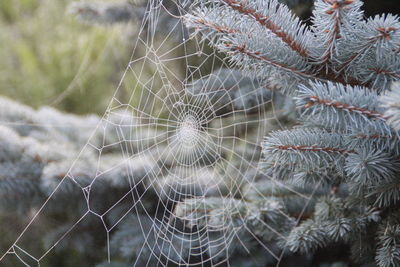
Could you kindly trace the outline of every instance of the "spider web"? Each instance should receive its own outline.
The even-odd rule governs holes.
[[[274,235],[276,239],[284,239],[284,232],[276,224],[257,217],[257,212],[247,201],[243,189],[261,194],[256,182],[263,179],[278,183],[259,169],[262,139],[270,131],[281,127],[279,117],[283,110],[275,110],[273,94],[264,88],[261,82],[244,77],[236,70],[230,69],[224,57],[191,35],[182,22],[188,3],[170,1],[166,4],[151,0],[149,4],[136,38],[136,44],[131,61],[101,121],[86,144],[65,175],[51,182],[49,197],[41,207],[29,215],[29,222],[2,257],[0,262],[14,256],[24,266],[39,266],[51,254],[61,249],[89,246],[96,242],[104,242],[107,248],[104,257],[105,262],[113,262],[122,240],[133,248],[124,253],[132,255],[131,266],[168,266],[172,264],[186,266],[241,265],[233,262],[237,253],[257,267],[266,263],[279,264],[284,254],[270,239],[263,238],[253,227],[255,220]],[[54,209],[63,210],[68,214],[64,226],[53,225],[47,229],[54,236],[42,250],[40,241],[33,238],[38,232],[44,235],[43,230],[39,230],[43,220],[47,220]],[[311,197],[282,184],[278,184],[308,202]],[[86,230],[102,228],[103,236],[85,236]],[[110,186],[118,188],[117,193],[109,197],[106,192]],[[72,240],[82,234],[86,242],[80,245]],[[135,240],[123,235],[124,231],[136,233]],[[278,209],[278,214],[293,222],[293,218]],[[254,248],[261,249],[263,255],[253,253]],[[92,165],[88,164],[88,157],[95,158]],[[271,205],[279,205],[270,198]],[[245,84],[247,91],[240,90]]]

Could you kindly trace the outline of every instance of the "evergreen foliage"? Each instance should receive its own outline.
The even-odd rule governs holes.
[[[303,216],[279,243],[282,249],[315,255],[322,249],[339,243],[352,248],[351,261],[365,264],[374,262],[379,266],[399,266],[398,208],[400,204],[399,125],[399,101],[397,85],[388,93],[390,86],[400,78],[400,22],[397,16],[387,14],[365,19],[361,9],[363,2],[358,0],[316,0],[312,18],[312,25],[308,27],[291,14],[289,9],[275,0],[255,0],[249,1],[231,0],[197,1],[197,5],[186,18],[186,24],[218,50],[225,53],[233,66],[242,69],[246,74],[271,84],[271,76],[278,80],[282,93],[293,96],[299,113],[299,121],[303,123],[294,129],[274,132],[266,137],[262,145],[264,157],[260,167],[275,180],[305,188],[329,187],[326,194],[317,198],[311,216]],[[367,256],[362,251],[366,249],[374,251],[375,257]]]
[[[6,126],[0,126],[0,194],[2,198],[0,220],[7,221],[7,209],[16,209],[22,217],[26,211],[37,209],[49,196],[60,201],[50,202],[49,217],[63,223],[54,228],[54,221],[43,222],[43,229],[51,225],[52,231],[44,237],[38,233],[37,239],[44,238],[44,247],[49,248],[71,225],[71,218],[84,212],[79,197],[81,188],[90,185],[97,200],[90,204],[92,211],[104,215],[102,223],[114,225],[110,240],[116,261],[102,263],[97,266],[131,266],[133,262],[139,266],[163,264],[165,254],[178,263],[190,258],[190,262],[209,266],[229,258],[231,266],[253,266],[276,265],[278,261],[284,266],[340,266],[350,264],[388,266],[400,266],[400,159],[400,103],[398,81],[400,77],[400,22],[397,16],[385,15],[364,19],[361,0],[316,0],[311,26],[306,25],[278,0],[196,0],[183,20],[187,26],[211,45],[226,55],[235,70],[220,69],[187,85],[185,89],[191,97],[211,102],[217,113],[227,118],[235,111],[246,111],[250,116],[269,108],[271,103],[276,104],[286,118],[295,109],[299,112],[295,128],[271,132],[262,143],[262,158],[254,181],[239,182],[240,188],[229,188],[222,177],[210,172],[206,166],[196,173],[175,165],[167,150],[155,161],[152,152],[128,159],[118,153],[118,146],[125,145],[133,151],[139,150],[137,140],[146,140],[145,145],[156,143],[160,132],[135,129],[135,118],[123,110],[110,110],[102,120],[97,116],[79,117],[62,113],[48,107],[35,110],[6,99],[0,99],[0,119]],[[143,18],[142,10],[129,4],[91,4],[80,2],[71,7],[72,12],[90,23],[110,24]],[[70,245],[83,255],[80,264],[98,262],[98,251],[103,251],[105,244],[96,240],[100,227],[97,217],[83,222],[79,234],[73,233],[60,250]],[[149,211],[162,213],[164,209],[172,212],[186,224],[177,224],[182,233],[178,235],[162,228],[164,224],[145,215]],[[133,204],[117,201],[134,184],[142,205],[127,216]],[[332,252],[338,245],[351,251],[339,259],[318,259]],[[193,241],[184,234],[198,228],[207,233],[207,240]],[[194,183],[189,187],[173,185],[183,176]],[[69,169],[80,148],[85,145],[90,148],[79,155],[79,162]],[[241,167],[259,159],[252,156],[235,165]],[[166,203],[173,193],[176,203],[159,208],[157,203]],[[165,233],[166,242],[156,237],[155,231]],[[99,162],[98,147],[102,147],[101,166]],[[272,257],[269,251],[283,256],[279,259]],[[116,203],[116,207],[108,213],[103,212]],[[89,135],[97,123],[100,129]],[[293,5],[303,1],[284,1]],[[91,184],[96,175],[103,177]],[[66,203],[61,211],[57,203]],[[60,185],[57,195],[51,194]],[[293,97],[293,103],[283,96]],[[247,260],[249,254],[254,261]]]

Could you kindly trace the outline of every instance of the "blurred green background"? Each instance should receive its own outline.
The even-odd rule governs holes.
[[[72,0],[0,0],[0,94],[11,98],[34,107],[48,105],[64,111],[81,114],[96,113],[102,115],[121,78],[123,72],[129,61],[134,44],[133,35],[127,34],[134,25],[125,23],[109,26],[97,26],[81,24],[73,15],[68,13],[68,7]],[[397,0],[365,0],[365,7],[367,16],[383,12],[399,13],[400,6]],[[307,9],[300,9],[305,20],[309,14],[309,5],[305,5]],[[103,0],[107,2],[124,2],[116,0]]]
[[[71,0],[1,0],[0,9],[0,95],[4,95],[34,107],[49,105],[62,110],[81,114],[90,113],[102,113],[115,89],[129,60],[131,49],[128,43],[134,43],[123,39],[127,24],[110,27],[102,27],[83,25],[73,16],[67,12],[67,7]]]

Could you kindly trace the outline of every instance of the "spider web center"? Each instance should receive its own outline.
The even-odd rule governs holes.
[[[184,148],[190,149],[194,147],[198,144],[200,137],[200,131],[199,133],[201,127],[199,121],[192,115],[188,115],[183,118],[183,119],[179,124],[178,136],[181,143]]]

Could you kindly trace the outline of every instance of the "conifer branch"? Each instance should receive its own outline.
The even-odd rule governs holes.
[[[298,75],[299,77],[306,78],[315,78],[314,74],[299,70],[293,67],[287,65],[283,63],[278,62],[269,58],[265,55],[258,51],[253,51],[248,49],[245,44],[243,45],[235,45],[231,43],[227,42],[223,45],[227,48],[223,50],[226,50],[231,52],[234,54],[242,54],[254,59],[264,62],[286,72]]]
[[[400,157],[400,140],[399,135],[395,132],[389,132],[385,134],[374,133],[375,131],[367,126],[366,128],[361,127],[355,130],[354,134],[349,134],[348,139],[349,147],[356,148],[363,148],[361,149],[370,148],[374,148],[378,149],[383,152],[392,154],[396,158]],[[365,134],[362,132],[370,132],[369,134]]]
[[[229,52],[242,53],[256,61],[262,61],[266,64],[271,65],[279,71],[283,71],[288,75],[307,80],[311,79],[326,82],[330,81],[345,84],[371,86],[366,82],[360,81],[348,74],[344,75],[322,70],[309,62],[316,62],[318,57],[312,58],[310,52],[309,44],[313,39],[312,34],[308,28],[300,23],[298,19],[294,19],[287,8],[275,1],[248,3],[243,3],[237,0],[220,0],[212,2],[217,4],[212,8],[205,8],[199,9],[192,14],[184,16],[188,26],[204,33],[204,37],[210,39],[212,45],[217,47],[224,52]],[[267,49],[262,42],[259,37],[263,35],[271,36],[271,44]],[[238,63],[244,68],[251,69],[251,63],[241,62],[242,58],[232,58],[232,61]],[[267,71],[267,67],[259,66],[260,77]],[[293,24],[297,26],[292,30],[284,31],[285,27],[293,28]],[[247,27],[252,27],[252,33],[248,32]],[[288,45],[283,47],[279,44],[283,42]],[[293,90],[286,90],[284,87],[283,92],[289,92]],[[222,1],[226,5],[219,5]],[[276,55],[282,53],[282,56],[278,57]],[[285,15],[290,17],[284,20]],[[305,55],[305,49],[307,49],[307,55]],[[285,51],[288,47],[290,50]],[[218,37],[216,41],[214,37]],[[216,34],[209,34],[212,32]]]
[[[379,185],[383,180],[390,181],[397,177],[397,172],[400,167],[400,161],[387,153],[376,150],[372,148],[364,148],[358,150],[358,152],[351,155],[346,159],[346,172],[349,178],[349,182],[356,184],[356,188],[360,189],[362,186],[366,186]]]
[[[315,9],[313,13],[314,31],[317,35],[317,39],[321,42],[320,60],[319,61],[324,70],[328,72],[335,60],[340,46],[339,41],[346,36],[347,32],[345,31],[351,31],[355,21],[361,20],[360,6],[362,4],[360,0],[319,0],[315,2]]]
[[[243,34],[243,33],[237,30],[230,28],[226,26],[215,24],[217,23],[201,18],[202,19],[193,18],[189,18],[191,17],[186,15],[185,20],[188,26],[189,23],[193,24],[195,29],[199,30],[203,29],[212,30],[218,33],[229,34],[234,34],[236,33]]]
[[[282,172],[280,177],[290,177],[292,179],[301,174],[310,172],[315,173],[320,177],[329,176],[334,177],[338,175],[344,175],[343,165],[346,156],[355,152],[346,148],[343,138],[337,134],[330,133],[316,129],[295,129],[297,130],[275,132],[265,139],[262,145],[267,166],[277,173]],[[287,166],[280,165],[287,163]]]
[[[353,87],[349,85],[345,86],[341,84],[311,82],[309,86],[300,86],[296,104],[303,109],[302,118],[308,122],[318,124],[335,131],[348,131],[347,125],[350,123],[354,124],[352,129],[361,129],[361,127],[368,127],[375,130],[376,134],[389,135],[390,130],[385,123],[387,117],[383,114],[383,110],[379,106],[377,102],[378,96],[377,94],[364,87]]]
[[[326,99],[322,99],[317,96],[313,96],[309,97],[309,102],[303,107],[308,108],[310,108],[317,104],[321,105],[325,105],[339,110],[343,110],[349,112],[354,112],[358,114],[364,115],[367,117],[371,118],[375,118],[383,120],[387,120],[386,119],[383,114],[363,108],[358,107],[344,103],[339,102],[332,100]]]
[[[400,84],[396,83],[392,86],[392,90],[385,95],[382,95],[380,98],[382,105],[385,109],[385,115],[388,119],[387,120],[389,125],[391,125],[394,129],[399,130],[400,130]]]
[[[308,188],[315,184],[334,187],[334,193],[325,193],[330,197],[318,200],[310,199],[315,211],[308,220],[302,221],[289,234],[285,243],[293,252],[313,253],[316,249],[340,242],[344,242],[361,251],[363,243],[357,244],[357,235],[367,236],[363,242],[374,241],[374,227],[382,224],[380,213],[384,210],[386,216],[397,216],[392,212],[400,203],[400,184],[399,180],[400,162],[400,141],[398,131],[400,127],[400,98],[397,90],[386,96],[380,96],[392,82],[400,79],[400,59],[398,55],[400,39],[400,24],[398,16],[386,15],[364,20],[361,0],[316,0],[312,28],[302,28],[295,22],[276,16],[278,8],[270,10],[266,8],[274,5],[275,1],[265,1],[215,0],[216,5],[209,8],[213,15],[201,14],[213,21],[224,22],[204,26],[220,34],[210,43],[229,55],[230,61],[250,75],[264,79],[269,76],[281,78],[283,92],[294,95],[298,108],[301,112],[300,119],[303,125],[294,129],[271,133],[262,144],[263,159],[260,166],[267,176],[298,187]],[[397,264],[393,246],[388,243],[379,245],[376,262],[385,266]],[[266,198],[296,199],[280,189],[277,194],[271,194],[268,185],[261,195]],[[240,32],[221,31],[216,25],[229,26]],[[294,215],[299,207],[284,201],[287,207],[293,207],[288,214]],[[353,254],[360,261],[365,260],[366,249],[359,255]],[[298,35],[302,32],[310,39],[308,43]],[[282,26],[291,21],[294,31]],[[253,29],[252,34],[246,34],[245,24]],[[248,198],[258,200],[258,195],[253,192]],[[376,250],[376,246],[369,246],[368,251]],[[217,13],[222,15],[222,21],[216,18]],[[341,193],[336,188],[347,188]],[[384,106],[378,102],[379,97]]]
[[[312,152],[318,152],[337,153],[347,155],[347,154],[356,153],[354,152],[356,151],[343,149],[330,147],[309,146],[289,145],[279,145],[281,146],[276,146],[277,149],[282,150],[292,151],[307,152],[307,151]]]
[[[244,15],[246,15],[254,19],[263,26],[265,27],[273,33],[295,51],[299,53],[302,56],[307,58],[309,55],[308,49],[302,44],[295,39],[290,33],[285,31],[286,30],[279,25],[272,21],[272,18],[259,12],[255,9],[248,6],[244,3],[240,1],[236,0],[220,0],[228,5],[228,6]],[[263,7],[268,10],[276,8],[283,8],[283,6],[273,2],[274,1],[270,1],[269,6]],[[300,27],[298,31],[301,31]]]
[[[375,258],[377,262],[379,267],[399,266],[400,262],[400,251],[399,247],[400,239],[400,226],[391,222],[383,223],[378,231],[378,248],[377,253]]]
[[[287,246],[290,250],[294,252],[311,253],[320,248],[326,245],[327,241],[327,237],[322,225],[317,223],[311,219],[305,221],[299,226],[294,228],[287,237],[287,241],[283,244],[283,248]]]
[[[390,53],[394,56],[400,40],[400,35],[399,33],[400,25],[398,17],[390,15],[384,16],[377,16],[371,19],[368,19],[366,23],[363,23],[360,31],[360,35],[354,37],[354,41],[350,45],[350,47],[343,47],[343,54],[342,58],[346,58],[338,69],[339,73],[350,67],[357,68],[357,64],[361,60],[367,60],[367,57],[374,57],[378,60],[377,56],[382,53]],[[346,72],[350,74],[351,70]]]
[[[382,181],[378,184],[371,186],[367,192],[366,197],[374,206],[381,208],[387,207],[396,206],[400,200],[400,189],[399,176],[394,176],[392,181]]]

